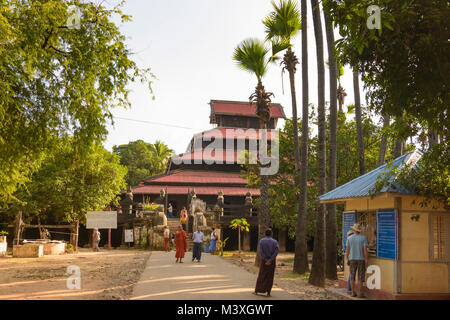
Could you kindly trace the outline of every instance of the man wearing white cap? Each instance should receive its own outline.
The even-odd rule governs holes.
[[[354,234],[347,238],[346,247],[346,257],[349,262],[350,267],[351,289],[351,294],[354,298],[356,295],[355,291],[357,291],[359,297],[363,297],[362,286],[365,281],[365,275],[366,269],[368,265],[368,240],[366,236],[360,234],[361,228],[359,224],[355,223],[352,227]],[[356,290],[355,285],[356,273],[358,273],[358,290]]]

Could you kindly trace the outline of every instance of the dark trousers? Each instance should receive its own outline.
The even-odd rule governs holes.
[[[192,259],[197,259],[199,262],[201,258],[201,249],[202,243],[195,243],[194,241],[193,246],[193,255]]]

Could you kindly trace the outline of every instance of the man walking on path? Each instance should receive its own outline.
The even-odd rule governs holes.
[[[169,252],[170,250],[169,242],[170,238],[170,231],[168,227],[169,226],[165,226],[164,233],[164,240],[165,248],[166,252]]]
[[[199,225],[197,228],[197,231],[193,233],[193,253],[192,260],[193,262],[195,258],[199,263],[201,259],[201,249],[203,241],[204,234],[201,231],[201,229]]]
[[[358,297],[363,298],[362,288],[365,281],[365,275],[366,269],[368,265],[368,240],[366,236],[360,234],[361,228],[359,224],[355,223],[352,228],[354,234],[347,238],[346,245],[346,256],[348,263],[350,267],[351,289],[351,297],[356,297],[357,296],[356,292],[358,292]],[[355,288],[356,273],[358,273],[358,288]]]
[[[99,230],[96,228],[95,227],[93,234],[93,251],[96,252],[100,251],[99,248],[99,244],[101,237]]]
[[[260,240],[259,248],[260,252],[260,263],[259,272],[254,293],[252,293],[256,295],[259,293],[267,293],[267,296],[270,297],[270,293],[273,285],[274,275],[276,263],[276,257],[278,253],[278,242],[272,238],[272,231],[268,229],[265,233],[266,237]]]

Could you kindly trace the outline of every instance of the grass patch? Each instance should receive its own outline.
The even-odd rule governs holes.
[[[223,257],[231,257],[235,254],[232,252],[224,251],[223,253]]]
[[[292,263],[294,262],[294,257],[290,258],[288,258],[280,259],[281,262]]]
[[[292,272],[290,273],[280,275],[280,278],[285,279],[298,279],[296,278],[304,279],[308,279],[309,277],[309,273],[300,274]]]

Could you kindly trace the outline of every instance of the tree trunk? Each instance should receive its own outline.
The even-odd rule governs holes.
[[[241,250],[241,245],[240,232],[240,228],[239,226],[238,233],[238,251],[240,254]]]
[[[79,220],[76,220],[74,223],[74,245],[73,243],[74,248],[74,252],[76,252],[78,251],[78,247],[79,231]]]
[[[260,241],[265,235],[265,231],[270,228],[269,200],[268,194],[269,184],[269,179],[267,175],[261,175],[261,183],[260,210],[258,214],[258,235],[257,254],[255,260],[255,266],[259,266],[260,262],[259,245]]]
[[[437,131],[433,130],[429,130],[428,138],[429,146],[435,145],[439,144],[439,139]]]
[[[40,236],[40,239],[44,239],[44,236],[43,231],[41,227],[40,215],[39,217],[39,215],[37,216],[38,228]]]
[[[328,184],[328,192],[336,188],[336,176],[337,154],[337,67],[335,59],[334,44],[334,34],[329,15],[324,12],[328,52],[329,68],[330,102],[330,123],[329,127],[330,132],[329,141],[329,161]],[[326,227],[326,278],[334,280],[337,279],[337,236],[336,213],[336,204],[327,204]]]
[[[19,244],[22,232],[23,219],[23,215],[22,211],[19,211],[17,215],[16,214],[15,229],[14,236],[16,240],[15,243],[13,240],[13,245],[16,244],[18,245]]]
[[[387,136],[385,132],[383,132],[383,133],[380,143],[379,155],[378,159],[377,166],[380,166],[384,164],[385,162],[385,158],[387,147]],[[384,115],[383,118],[383,131],[384,131],[387,129],[389,125],[390,120],[390,116],[388,115]]]
[[[318,182],[318,194],[321,195],[325,193],[326,187],[326,151],[325,130],[326,126],[325,109],[325,75],[323,49],[323,36],[320,13],[320,7],[317,0],[311,0],[313,12],[313,20],[316,43],[317,66],[318,82],[318,159],[319,163]],[[324,224],[325,208],[323,204],[318,203],[316,221],[316,229],[314,243],[313,258],[311,272],[309,279],[310,284],[323,287],[325,284],[325,231]]]
[[[307,0],[301,0],[302,38],[302,124],[301,163],[299,193],[299,205],[298,216],[296,226],[295,251],[293,271],[297,273],[302,274],[309,270],[307,251],[306,236],[307,184],[308,158],[309,118],[308,110],[309,106],[308,69],[307,35]]]
[[[359,80],[359,74],[355,69],[353,73],[354,99],[355,97],[355,115],[357,131],[357,138],[359,161],[359,167],[360,175],[363,175],[365,172],[364,148],[363,134],[362,129],[362,119],[360,99]]]
[[[400,157],[403,153],[403,141],[401,139],[397,139],[395,142],[394,157],[395,158],[396,158]]]
[[[260,262],[259,245],[260,240],[265,236],[265,231],[270,228],[270,221],[269,196],[269,176],[260,174],[260,178],[261,182],[260,189],[261,194],[260,197],[260,209],[258,213],[258,237],[257,252],[255,260],[255,266],[259,266]],[[266,137],[263,133],[262,137],[263,149],[267,142]],[[267,127],[267,123],[262,122],[261,127],[264,131]]]
[[[300,172],[300,164],[299,141],[298,119],[297,110],[296,94],[295,83],[295,68],[294,55],[290,47],[288,49],[286,54],[291,56],[289,68],[288,67],[290,82],[291,95],[292,109],[293,130],[294,138],[293,136],[294,144],[294,150],[295,164],[295,168],[298,176]]]

